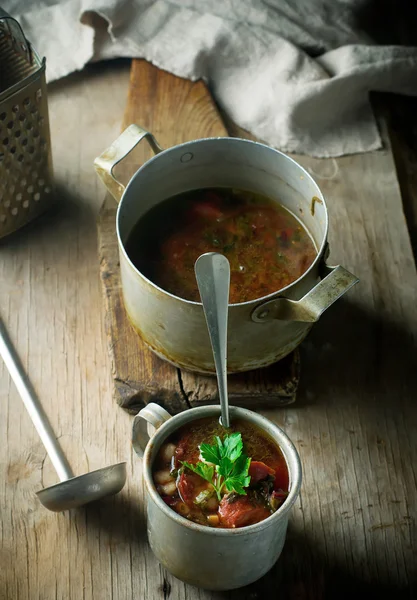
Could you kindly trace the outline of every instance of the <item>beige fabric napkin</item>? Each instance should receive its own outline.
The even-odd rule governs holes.
[[[20,21],[27,37],[39,52],[47,57],[47,75],[50,82],[80,69],[89,61],[120,56],[143,57],[160,67],[189,79],[205,78],[218,102],[234,121],[271,145],[282,150],[324,157],[362,152],[381,148],[381,140],[369,100],[369,91],[388,91],[417,96],[417,47],[393,45],[396,18],[402,16],[403,4],[399,1],[391,16],[387,15],[390,35],[384,34],[383,45],[374,43],[378,36],[371,33],[373,21],[381,16],[382,5],[377,3],[378,11],[369,13],[370,0],[66,0],[3,0],[3,7]]]

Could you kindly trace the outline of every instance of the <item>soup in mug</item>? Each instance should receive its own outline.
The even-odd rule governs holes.
[[[220,252],[229,259],[231,272],[230,291],[230,304],[253,300],[277,291],[296,281],[310,266],[318,255],[312,239],[303,225],[294,215],[281,205],[257,193],[229,188],[210,188],[190,191],[172,197],[152,208],[135,225],[126,243],[126,250],[130,259],[139,271],[162,289],[187,300],[200,301],[194,270],[194,264],[199,256],[207,252]]]
[[[272,514],[284,503],[289,491],[289,474],[286,461],[278,445],[264,432],[251,423],[237,418],[227,430],[221,426],[216,416],[197,420],[187,424],[170,436],[160,449],[153,466],[153,480],[158,492],[166,504],[183,517],[201,525],[219,528],[236,528],[251,525],[262,521]]]

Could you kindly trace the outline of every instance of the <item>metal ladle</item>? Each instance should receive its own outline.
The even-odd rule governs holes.
[[[195,263],[195,273],[206,320],[210,338],[215,364],[221,408],[221,424],[227,429],[230,425],[227,386],[227,332],[230,279],[230,264],[226,257],[217,253],[207,253],[200,256]]]
[[[43,505],[50,510],[57,512],[81,506],[85,504],[119,492],[124,486],[126,479],[126,463],[123,462],[75,477],[65,456],[56,438],[46,415],[26,374],[4,326],[0,318],[0,353],[49,456],[61,482],[37,492],[37,496]]]

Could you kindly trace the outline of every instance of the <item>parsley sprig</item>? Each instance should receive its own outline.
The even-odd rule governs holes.
[[[251,459],[243,453],[243,445],[241,433],[234,433],[226,436],[222,441],[220,437],[216,436],[214,445],[203,443],[200,447],[200,453],[205,462],[200,461],[195,464],[192,464],[185,461],[181,464],[212,484],[218,499],[220,502],[224,488],[228,492],[234,492],[241,495],[246,495],[245,487],[249,486],[250,480],[248,473]]]

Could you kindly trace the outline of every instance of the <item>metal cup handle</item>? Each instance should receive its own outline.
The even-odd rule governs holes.
[[[142,409],[135,417],[132,430],[132,446],[139,457],[143,457],[147,445],[151,437],[149,433],[150,427],[156,430],[164,423],[173,417],[168,412],[156,403],[150,403]]]
[[[252,313],[252,320],[258,323],[267,322],[274,319],[289,321],[304,322],[316,322],[325,310],[360,280],[340,265],[333,267],[324,264],[325,277],[301,299],[297,301],[282,297],[277,298],[257,306]]]
[[[140,143],[142,139],[146,139],[154,153],[157,154],[163,150],[151,133],[135,124],[132,124],[114,141],[112,145],[108,148],[98,157],[94,161],[94,166],[98,175],[117,202],[119,202],[125,190],[125,186],[114,177],[113,172],[114,167],[121,161]]]

